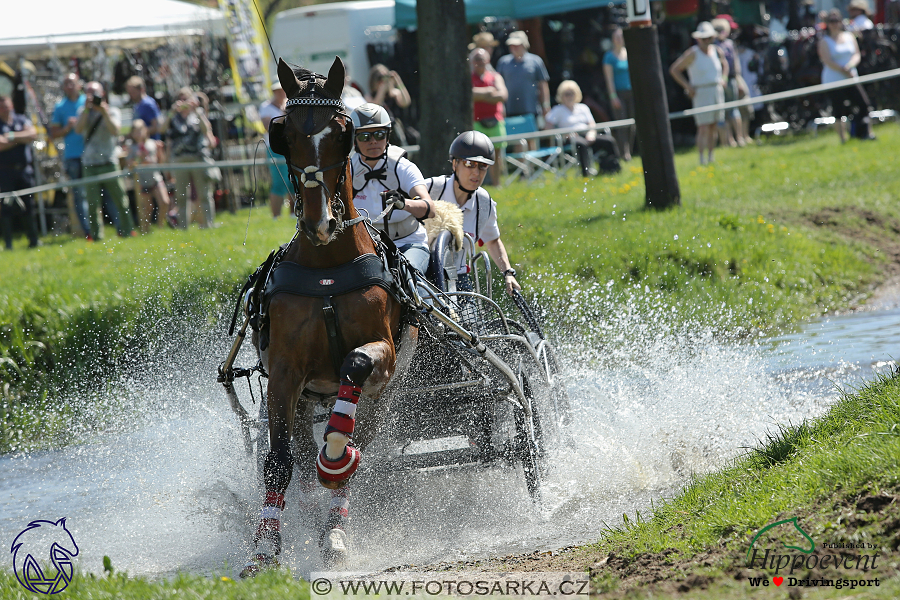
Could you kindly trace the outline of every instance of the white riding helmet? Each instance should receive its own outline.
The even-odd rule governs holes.
[[[386,109],[379,105],[372,103],[366,103],[361,105],[352,111],[350,116],[354,126],[355,131],[363,131],[375,129],[391,129],[391,122],[390,117]]]

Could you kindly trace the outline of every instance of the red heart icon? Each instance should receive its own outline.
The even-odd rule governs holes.
[[[783,578],[781,577],[774,577],[773,580],[776,586],[780,586],[783,582]]]

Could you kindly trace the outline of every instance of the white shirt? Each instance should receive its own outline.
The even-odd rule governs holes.
[[[590,125],[594,124],[594,120],[589,108],[584,103],[576,103],[571,111],[563,104],[558,104],[551,109],[545,117],[545,121],[557,128],[561,128],[576,127],[582,125]]]
[[[444,192],[441,196],[442,201],[446,201],[459,207],[463,214],[463,231],[474,239],[477,231],[478,238],[475,239],[476,243],[493,241],[500,238],[500,232],[497,220],[496,202],[492,199],[484,188],[479,187],[461,207],[456,200],[454,190],[455,175],[447,177]],[[480,212],[476,208],[476,197],[486,195],[490,200],[490,207],[487,211],[483,203]],[[465,253],[459,252],[459,260],[458,273],[462,274],[467,272],[467,266],[465,262]],[[481,221],[480,226],[476,227],[476,221],[479,217]]]
[[[285,114],[284,112],[270,101],[265,101],[260,107],[259,113],[261,121],[267,119],[265,118],[273,119],[281,116]],[[269,142],[269,133],[267,128],[264,136],[265,142],[268,146]]]
[[[367,212],[369,217],[373,219],[383,211],[381,193],[388,188],[376,178],[368,181],[364,187],[357,192],[354,198],[354,205],[358,210],[363,209]],[[417,166],[406,158],[402,158],[398,161],[396,173],[400,184],[400,189],[409,194],[416,185],[424,185],[425,179]],[[418,228],[413,234],[393,241],[398,248],[408,244],[427,244],[427,232],[420,222]],[[379,160],[374,169],[362,160],[362,155],[357,152],[351,157],[351,167],[354,173],[376,170],[385,166],[385,159]],[[394,210],[388,218],[388,222],[399,222],[411,215],[406,210]],[[380,223],[373,223],[377,228]]]

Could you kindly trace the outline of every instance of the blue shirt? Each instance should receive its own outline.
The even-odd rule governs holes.
[[[159,124],[161,112],[155,100],[147,94],[140,101],[134,105],[133,112],[133,120],[142,119],[149,129],[155,119]],[[150,136],[156,139],[161,139],[158,132],[155,136]]]
[[[610,92],[623,90],[627,91],[632,89],[631,85],[627,59],[621,60],[612,52],[610,51],[604,55],[603,64],[607,64],[613,66],[613,80],[616,90],[609,90]]]
[[[81,109],[85,103],[85,95],[81,94],[75,102],[66,97],[56,104],[51,120],[51,124],[55,124],[61,127],[66,127],[70,117],[77,117]],[[79,158],[82,156],[84,148],[84,137],[73,130],[64,137],[65,148],[64,153],[64,159]]]
[[[496,69],[504,79],[508,92],[508,99],[506,103],[507,116],[527,114],[540,114],[540,108],[537,95],[537,87],[540,82],[549,81],[549,76],[547,70],[542,60],[539,56],[526,52],[522,61],[517,61],[512,54],[504,55],[498,62]]]

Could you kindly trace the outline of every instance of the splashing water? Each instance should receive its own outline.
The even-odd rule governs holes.
[[[369,570],[554,548],[597,539],[606,526],[619,523],[624,512],[644,511],[652,500],[673,496],[690,475],[714,469],[755,443],[769,427],[819,415],[839,396],[832,383],[858,381],[859,363],[824,358],[819,337],[813,362],[782,350],[803,345],[803,334],[775,343],[751,344],[720,334],[715,325],[726,309],[705,312],[700,320],[676,326],[671,324],[671,308],[650,292],[618,297],[596,290],[571,295],[566,320],[558,325],[574,419],[566,435],[570,445],[554,447],[553,465],[543,485],[543,505],[537,509],[527,496],[520,467],[395,474],[385,481],[363,471],[355,482],[351,511],[355,569]],[[102,572],[102,556],[109,555],[114,566],[133,575],[168,576],[179,570],[232,575],[245,561],[259,508],[254,460],[245,456],[235,417],[213,375],[230,342],[219,331],[163,350],[157,360],[159,377],[125,378],[116,387],[125,391],[113,406],[129,405],[124,424],[93,433],[88,426],[79,433],[83,443],[47,451],[0,456],[0,539],[12,540],[31,520],[68,518],[68,527],[82,552],[78,563],[84,571]],[[296,485],[290,486],[284,518],[284,563],[301,577],[318,568],[317,532],[300,517]],[[80,401],[98,413],[107,408],[94,395]],[[253,363],[248,346],[237,363]],[[237,389],[249,407],[246,386]]]

